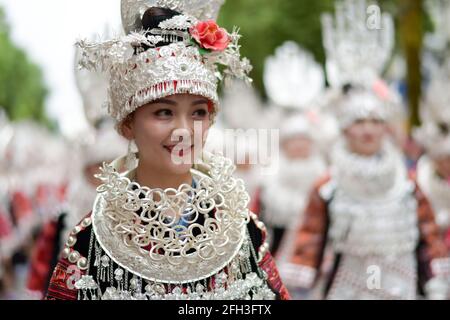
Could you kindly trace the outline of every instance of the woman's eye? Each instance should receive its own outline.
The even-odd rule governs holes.
[[[194,117],[199,117],[203,118],[207,116],[208,115],[208,111],[204,109],[198,109],[200,110],[196,110],[193,114]]]
[[[172,111],[168,109],[163,109],[156,111],[154,114],[158,117],[168,117],[172,116]]]

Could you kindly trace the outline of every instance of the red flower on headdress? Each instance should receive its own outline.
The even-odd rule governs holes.
[[[220,28],[215,21],[211,20],[200,22],[198,23],[190,29],[190,34],[202,48],[214,51],[221,51],[225,50],[230,42],[230,38],[227,32],[224,28]]]

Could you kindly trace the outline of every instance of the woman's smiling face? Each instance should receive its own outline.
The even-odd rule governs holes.
[[[140,165],[146,166],[152,170],[162,170],[171,174],[184,174],[188,172],[195,160],[194,156],[200,156],[203,147],[205,135],[211,124],[210,115],[211,105],[208,99],[197,95],[185,94],[178,94],[156,100],[139,108],[126,120],[122,124],[122,132],[125,137],[130,140],[134,139],[138,148]]]

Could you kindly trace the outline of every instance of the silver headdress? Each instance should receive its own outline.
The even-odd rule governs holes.
[[[128,34],[134,31],[142,30],[142,24],[141,20],[142,16],[147,9],[152,7],[156,7],[170,9],[178,12],[184,15],[196,17],[199,20],[216,20],[218,16],[219,11],[225,0],[211,0],[207,1],[203,0],[124,0],[121,4],[122,23],[125,31]]]
[[[421,110],[422,126],[414,131],[414,138],[421,143],[432,157],[437,157],[450,154],[450,93],[449,89],[450,81],[450,58],[439,71],[435,73],[428,89],[424,100],[421,106]]]
[[[314,136],[313,132],[317,129],[317,123],[315,126],[312,114],[311,112],[311,116],[302,112],[303,113],[296,113],[291,115],[283,124],[280,129],[280,138],[285,139],[299,135],[308,137],[313,138]]]
[[[276,49],[275,55],[266,59],[264,74],[264,83],[267,94],[272,102],[278,106],[288,108],[304,109],[309,107],[313,102],[325,88],[325,76],[322,66],[316,62],[311,54],[298,46],[295,42],[287,41],[283,45]]]
[[[272,123],[276,120],[278,120],[276,127],[280,128],[280,136],[282,139],[297,135],[305,135],[317,138],[316,142],[329,140],[328,138],[335,134],[326,129],[336,126],[332,118],[319,110],[322,102],[319,100],[322,98],[325,88],[325,76],[323,68],[314,58],[312,54],[301,47],[292,41],[288,41],[277,48],[274,55],[266,59],[264,74],[264,83],[267,94],[271,101],[271,109],[281,112],[276,119],[272,119]]]
[[[75,153],[79,154],[81,167],[96,164],[106,161],[111,161],[126,153],[126,141],[114,129],[113,120],[108,114],[107,110],[103,105],[106,100],[109,85],[107,77],[103,74],[99,72],[91,72],[78,67],[78,62],[81,57],[81,50],[76,47],[75,56],[75,73],[76,83],[83,101],[83,105],[87,121],[92,125],[75,143],[75,147],[80,151]],[[105,30],[108,35],[110,30],[107,26]]]
[[[82,56],[79,48],[76,48],[75,55],[75,78],[77,87],[82,99],[84,109],[87,121],[95,128],[97,122],[108,116],[107,111],[103,106],[107,98],[108,85],[109,83],[107,78],[105,75],[98,72],[90,72],[85,69],[79,68],[78,62]]]
[[[211,20],[198,22],[205,17],[213,17],[218,11],[220,1],[141,1],[122,0],[122,10],[125,30],[132,32],[121,38],[100,43],[91,43],[79,40],[78,45],[82,50],[83,54],[80,65],[90,70],[100,70],[109,73],[108,108],[110,114],[119,122],[139,107],[156,99],[175,94],[187,93],[205,96],[217,107],[218,103],[217,88],[219,81],[235,77],[251,81],[247,76],[251,69],[249,61],[240,57],[239,35],[236,30],[229,35],[224,29],[220,28]],[[146,8],[152,5],[180,10],[182,14],[161,22],[158,27],[152,30],[135,30],[140,26],[132,21],[136,21],[137,17],[141,18]],[[215,29],[213,36],[215,43],[211,43],[203,37],[206,30]],[[168,45],[158,46],[163,43]]]
[[[350,84],[360,89],[351,91],[346,95],[338,94],[338,99],[331,98],[332,103],[342,127],[344,127],[361,118],[373,117],[385,120],[389,117],[393,109],[392,105],[398,103],[398,99],[395,95],[380,78],[380,76],[390,57],[394,46],[394,28],[392,18],[388,13],[381,14],[379,7],[375,5],[366,6],[366,0],[344,0],[336,3],[336,13],[334,21],[330,13],[322,16],[323,39],[326,55],[326,70],[329,83],[334,91],[341,91],[342,87]]]
[[[84,69],[78,67],[78,62],[81,57],[81,51],[76,47],[75,58],[76,63],[75,68],[75,77],[77,86],[83,102],[83,106],[86,118],[91,126],[80,138],[75,141],[74,147],[79,149],[78,153],[80,164],[83,166],[101,163],[104,161],[111,161],[126,153],[126,146],[125,139],[119,136],[112,126],[112,119],[108,114],[107,110],[103,105],[107,98],[108,80],[106,76],[99,72],[90,72]]]
[[[345,0],[336,2],[335,20],[329,13],[322,16],[323,42],[326,53],[326,68],[328,80],[332,87],[340,87],[349,83],[354,83],[370,87],[375,80],[380,76],[391,56],[394,45],[394,25],[390,14],[377,12],[372,10],[380,10],[378,6],[367,6],[366,0]],[[373,17],[366,14],[372,11]]]

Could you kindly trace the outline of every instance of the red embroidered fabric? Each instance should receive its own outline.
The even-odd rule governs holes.
[[[53,273],[52,279],[51,279],[46,298],[46,300],[77,300],[78,294],[78,290],[74,287],[74,283],[82,277],[83,272],[78,269],[74,268],[67,260],[61,259],[57,265]]]
[[[43,296],[47,288],[48,277],[50,272],[52,256],[55,244],[55,240],[57,235],[57,222],[51,221],[44,226],[42,231],[38,238],[37,242],[32,254],[29,274],[27,284],[28,289],[41,292]]]

